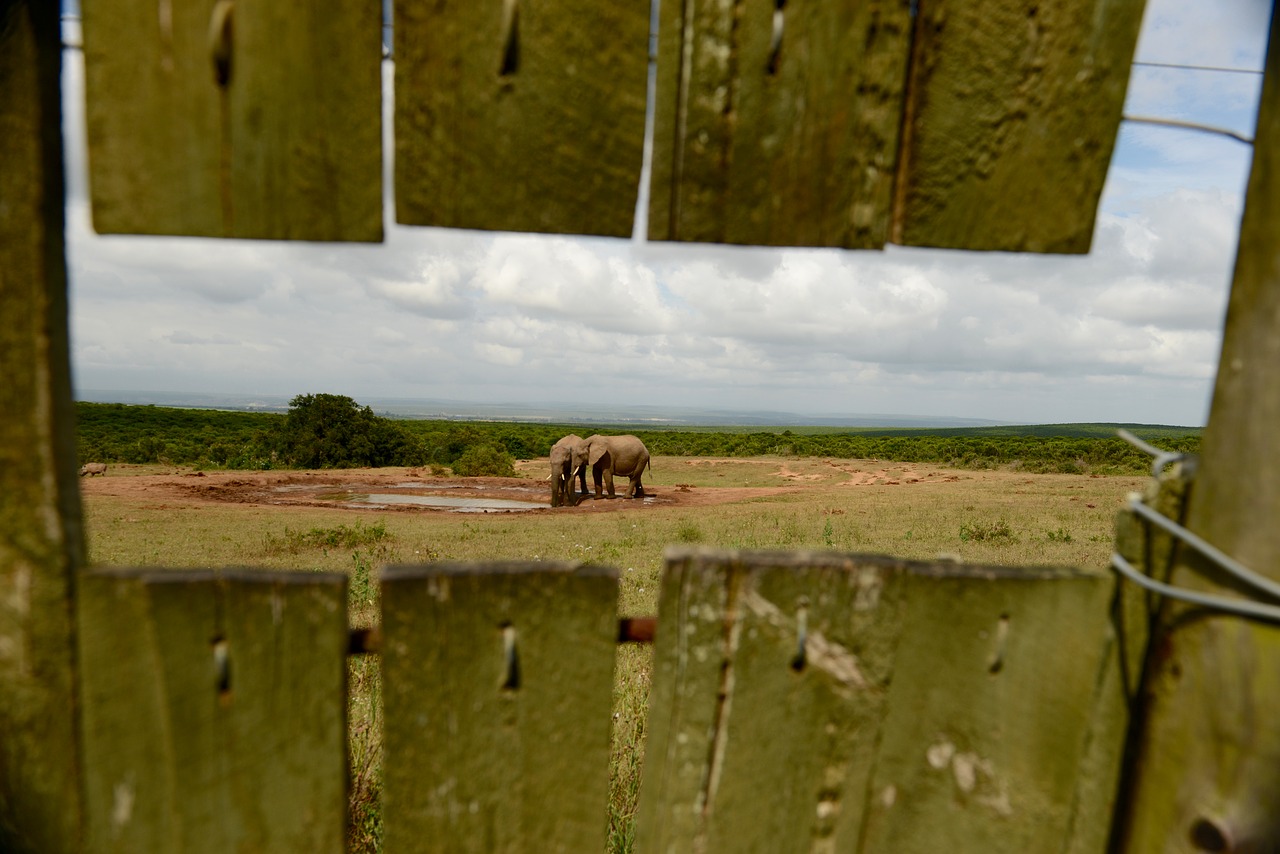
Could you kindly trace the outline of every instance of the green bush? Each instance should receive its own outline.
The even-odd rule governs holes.
[[[684,543],[697,543],[703,541],[704,534],[699,526],[695,522],[686,521],[680,523],[675,532],[675,536],[678,541]]]
[[[976,522],[962,525],[960,529],[960,539],[964,541],[1009,543],[1018,541],[1008,522],[1003,519],[992,523]]]
[[[306,549],[356,549],[362,546],[372,547],[386,542],[392,537],[381,520],[368,526],[357,520],[353,527],[342,524],[328,528],[313,528],[305,532],[292,530],[286,526],[281,536],[266,534],[263,544],[263,552],[269,554],[296,554]]]
[[[514,460],[502,447],[491,444],[483,444],[467,448],[453,464],[452,468],[455,475],[467,477],[488,476],[515,477]]]

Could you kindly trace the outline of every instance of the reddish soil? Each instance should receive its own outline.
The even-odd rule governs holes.
[[[81,477],[80,486],[85,497],[104,496],[146,501],[157,507],[191,507],[209,503],[275,506],[363,508],[350,504],[347,496],[372,493],[383,494],[429,495],[538,503],[550,506],[549,488],[540,475],[547,464],[532,462],[519,465],[529,476],[512,478],[490,477],[466,478],[433,476],[421,469],[405,468],[246,472],[155,471],[155,467],[112,465],[106,477]],[[616,500],[584,498],[578,506],[557,508],[558,513],[610,512],[663,506],[670,507],[708,506],[794,491],[798,486],[701,488],[684,485],[645,485],[645,501],[624,500],[626,481],[615,482]],[[454,513],[451,509],[409,504],[376,505],[380,512]]]

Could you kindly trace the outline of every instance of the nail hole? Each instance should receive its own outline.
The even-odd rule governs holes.
[[[211,644],[214,663],[215,687],[219,697],[225,700],[229,699],[231,691],[231,668],[229,656],[229,645],[226,639],[220,636],[214,638]]]
[[[519,25],[518,0],[504,0],[503,21],[504,43],[499,75],[505,77],[513,74],[517,71],[519,63]]]
[[[1229,840],[1223,830],[1210,820],[1201,818],[1192,825],[1190,832],[1190,841],[1200,850],[1210,852],[1221,852],[1228,851],[1230,846]]]
[[[218,0],[211,15],[209,37],[214,69],[215,81],[219,87],[225,88],[230,81],[232,69],[233,19],[234,3],[230,0]]]
[[[519,658],[516,642],[516,631],[513,625],[509,623],[503,623],[502,630],[505,675],[501,687],[505,691],[514,691],[519,689],[521,680]]]
[[[988,672],[993,675],[1000,673],[1004,665],[1006,643],[1009,630],[1010,616],[1005,613],[1000,615],[996,629],[995,646],[988,667]]]
[[[797,628],[797,647],[796,652],[790,663],[791,668],[797,672],[803,671],[807,662],[806,648],[807,640],[807,604],[803,600],[797,610],[796,622]]]
[[[776,0],[772,18],[772,31],[769,57],[767,65],[767,73],[771,76],[775,75],[778,67],[785,21],[784,16],[784,8],[787,0]]]

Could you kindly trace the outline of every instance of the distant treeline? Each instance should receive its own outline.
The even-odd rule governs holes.
[[[1030,472],[1120,474],[1149,472],[1150,458],[1115,436],[1120,426],[1165,449],[1189,453],[1199,452],[1199,430],[1139,425],[1051,425],[1047,426],[885,430],[822,428],[692,430],[619,426],[432,420],[387,419],[343,396],[319,394],[295,397],[287,414],[226,411],[80,402],[76,404],[79,462],[156,463],[230,469],[314,468],[393,465],[450,467],[457,473],[499,473],[510,468],[510,460],[546,456],[552,444],[565,434],[635,433],[654,455],[732,457],[783,456],[850,458],[938,464],[969,468],[1017,467]]]

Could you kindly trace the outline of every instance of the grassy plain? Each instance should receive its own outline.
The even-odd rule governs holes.
[[[342,570],[352,574],[352,624],[369,625],[377,621],[377,574],[381,565],[442,560],[475,561],[509,558],[579,561],[616,566],[621,575],[620,615],[654,614],[665,546],[678,542],[734,549],[819,549],[932,559],[941,555],[980,564],[1075,566],[1104,572],[1111,549],[1114,519],[1128,493],[1142,487],[1143,477],[1024,473],[1016,470],[971,470],[880,461],[774,457],[739,459],[656,457],[645,483],[653,494],[684,499],[672,506],[616,501],[582,512],[541,511],[516,514],[465,514],[271,506],[230,502],[180,504],[141,491],[124,496],[95,494],[95,484],[85,484],[85,512],[91,563],[103,566],[253,566],[302,570]],[[614,753],[610,799],[610,851],[630,851],[642,760],[650,670],[650,649],[629,644],[620,648],[615,680]],[[352,851],[377,851],[381,829],[378,807],[379,699],[376,658],[365,656],[351,659],[353,792]],[[113,467],[109,478],[174,470],[170,466]],[[520,476],[541,483],[546,470],[543,460],[518,464]]]

